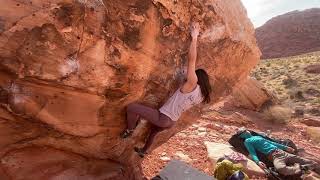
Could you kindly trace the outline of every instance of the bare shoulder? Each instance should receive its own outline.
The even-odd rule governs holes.
[[[191,83],[187,81],[188,82],[184,83],[180,90],[182,94],[183,93],[189,93],[193,91],[194,91],[197,86],[197,82],[195,83]]]

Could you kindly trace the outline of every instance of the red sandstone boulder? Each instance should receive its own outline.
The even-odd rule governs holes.
[[[1,104],[0,113],[0,177],[10,176],[16,179],[137,179],[142,179],[140,166],[141,160],[133,151],[133,146],[142,144],[148,131],[146,123],[141,123],[131,138],[123,140],[118,137],[125,127],[125,107],[129,102],[137,101],[159,108],[166,99],[183,81],[189,42],[189,25],[192,20],[201,22],[201,36],[199,40],[198,68],[206,68],[214,85],[213,97],[215,101],[231,92],[236,84],[246,78],[259,59],[260,53],[256,45],[253,26],[247,17],[240,0],[215,1],[175,1],[161,0],[147,1],[143,0],[121,1],[82,0],[24,1],[1,0],[0,13],[0,100]],[[158,136],[152,149],[167,141],[171,136],[190,125],[196,118],[196,112],[191,110],[184,115],[176,125]]]
[[[243,108],[257,111],[264,107],[269,105],[276,104],[279,102],[276,96],[272,93],[267,90],[261,83],[254,79],[248,78],[244,83],[240,84],[235,88],[234,89],[232,96],[232,103],[234,106]]]

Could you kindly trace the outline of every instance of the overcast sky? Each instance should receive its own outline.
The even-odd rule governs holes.
[[[255,27],[258,27],[262,25],[267,21],[273,17],[295,10],[302,10],[311,8],[316,7],[320,8],[320,0],[242,0],[242,1],[244,5],[247,9],[248,15]]]

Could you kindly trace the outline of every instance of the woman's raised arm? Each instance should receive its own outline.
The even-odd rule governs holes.
[[[183,85],[181,89],[182,93],[187,93],[192,92],[195,88],[197,84],[198,79],[196,74],[195,70],[197,55],[197,42],[200,28],[199,23],[194,23],[192,24],[191,33],[192,39],[189,50],[189,55],[187,73],[187,80]]]

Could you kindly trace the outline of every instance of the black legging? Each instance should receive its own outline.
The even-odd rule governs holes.
[[[141,117],[151,123],[151,131],[146,142],[146,143],[142,149],[145,153],[151,145],[156,135],[157,134],[165,129],[169,128],[174,125],[175,122],[173,121],[167,116],[159,112],[159,110],[146,106],[136,103],[132,103],[127,106],[127,125],[129,130],[133,130],[136,126],[138,121]]]

